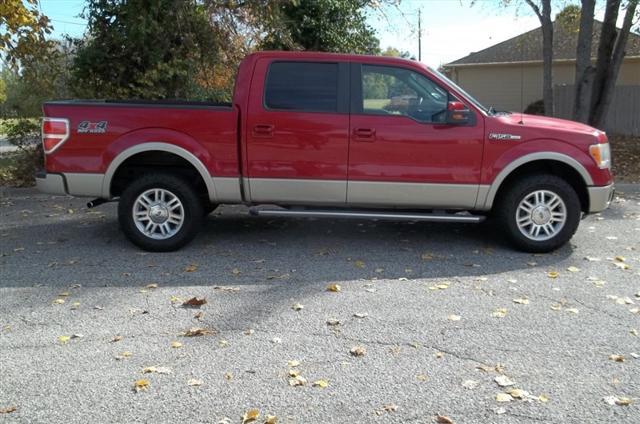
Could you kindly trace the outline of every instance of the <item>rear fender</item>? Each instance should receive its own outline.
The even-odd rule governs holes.
[[[103,155],[103,164],[107,164],[103,181],[101,193],[103,198],[111,198],[110,192],[112,179],[118,168],[125,160],[138,153],[153,151],[160,151],[174,154],[186,160],[198,171],[206,185],[209,198],[213,203],[217,198],[215,187],[207,166],[211,159],[208,151],[191,137],[180,132],[163,129],[153,129],[146,128],[123,135],[110,145]]]

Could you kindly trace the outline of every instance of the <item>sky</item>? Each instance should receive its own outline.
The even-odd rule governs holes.
[[[497,6],[498,0],[476,0],[472,7],[470,0],[401,0],[399,7],[386,7],[383,13],[374,10],[368,14],[368,22],[376,31],[383,49],[390,46],[409,53],[418,58],[418,10],[422,11],[422,61],[434,68],[508,39],[539,26],[539,21],[526,6],[518,8],[501,8]],[[41,0],[41,11],[50,18],[54,26],[54,37],[66,34],[75,37],[82,36],[87,22],[78,16],[86,3],[82,0]],[[600,5],[595,18],[602,19],[603,11]]]

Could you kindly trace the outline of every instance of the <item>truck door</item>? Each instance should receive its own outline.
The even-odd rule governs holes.
[[[415,207],[440,208],[474,208],[480,181],[484,125],[483,117],[474,117],[473,122],[463,126],[446,124],[447,108],[451,98],[449,93],[437,83],[421,73],[410,69],[394,66],[377,66],[353,63],[351,71],[352,91],[350,133],[348,204],[355,206]]]
[[[311,204],[315,203],[344,205],[346,200],[348,143],[349,135],[349,78],[349,63],[281,60],[270,58],[258,60],[253,76],[264,75],[264,89],[254,87],[263,87],[255,77],[250,92],[246,131],[247,183],[252,201],[295,204]]]

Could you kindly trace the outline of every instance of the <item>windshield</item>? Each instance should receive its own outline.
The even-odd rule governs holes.
[[[464,95],[466,99],[467,99],[475,106],[487,114],[492,116],[492,112],[484,106],[468,93],[445,75],[432,68],[428,68],[434,73],[446,82],[451,86]]]

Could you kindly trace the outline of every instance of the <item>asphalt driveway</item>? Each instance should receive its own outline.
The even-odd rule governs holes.
[[[244,207],[225,207],[210,216],[199,238],[180,252],[160,254],[143,253],[127,242],[117,227],[114,203],[87,211],[82,199],[42,195],[31,189],[2,189],[0,211],[0,422],[34,423],[141,422],[239,423],[259,411],[261,424],[272,414],[280,423],[445,422],[445,416],[455,423],[639,423],[640,411],[640,186],[625,186],[612,207],[603,214],[586,218],[570,245],[550,255],[532,255],[511,251],[492,226],[335,220],[249,218]],[[187,308],[181,304],[194,297],[207,299],[204,305]]]

